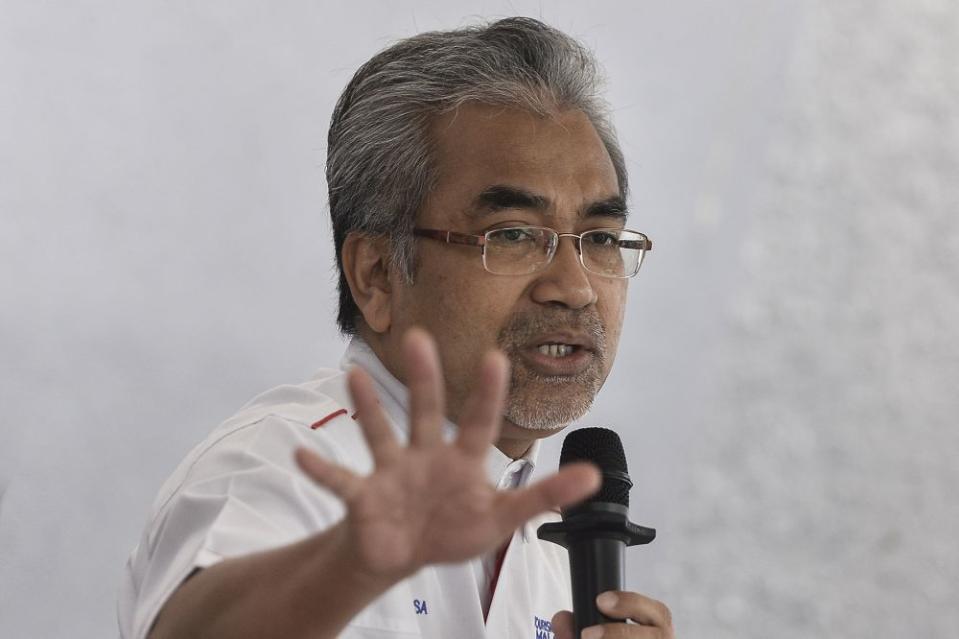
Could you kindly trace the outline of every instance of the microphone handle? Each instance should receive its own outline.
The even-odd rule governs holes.
[[[578,638],[582,630],[592,625],[624,621],[608,617],[599,612],[595,600],[598,595],[609,590],[623,590],[625,582],[625,542],[620,538],[601,536],[587,536],[569,540],[568,551],[572,589],[574,619],[576,628],[575,634]]]

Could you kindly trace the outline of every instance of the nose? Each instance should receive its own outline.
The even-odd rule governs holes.
[[[561,236],[553,260],[538,274],[532,290],[533,300],[541,304],[556,304],[573,309],[581,309],[595,303],[597,296],[589,275],[581,263],[579,253],[579,237]]]

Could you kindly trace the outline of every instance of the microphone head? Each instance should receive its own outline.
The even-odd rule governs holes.
[[[606,428],[590,427],[580,429],[569,433],[564,440],[560,458],[560,465],[581,461],[591,462],[600,468],[602,475],[602,485],[599,491],[584,503],[604,502],[616,504],[629,508],[629,493],[632,483],[629,477],[625,453],[620,439],[617,433]]]

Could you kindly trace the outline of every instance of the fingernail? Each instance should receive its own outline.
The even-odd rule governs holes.
[[[597,597],[596,601],[598,606],[602,608],[611,608],[615,606],[617,602],[618,598],[614,593],[610,592],[604,592]]]
[[[604,633],[604,629],[600,626],[594,626],[583,630],[581,634],[581,639],[601,639]]]

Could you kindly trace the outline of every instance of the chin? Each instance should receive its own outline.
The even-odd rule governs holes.
[[[537,431],[556,431],[564,428],[586,414],[591,406],[595,393],[578,383],[576,390],[571,393],[569,388],[561,388],[566,384],[557,384],[554,388],[539,389],[526,387],[522,393],[511,393],[507,403],[505,416],[510,422],[523,429]]]

